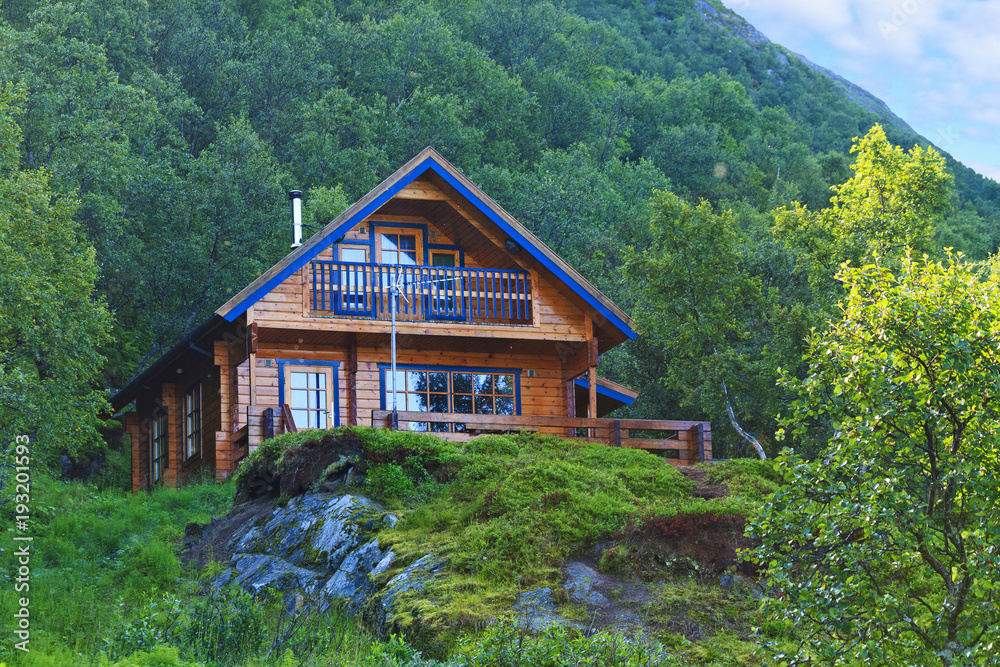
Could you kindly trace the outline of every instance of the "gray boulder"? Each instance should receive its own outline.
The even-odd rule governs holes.
[[[395,516],[384,514],[384,509],[369,499],[356,494],[334,495],[326,492],[293,497],[284,507],[276,507],[271,516],[256,525],[248,524],[237,530],[226,547],[231,556],[230,567],[213,582],[213,587],[235,585],[255,595],[269,588],[288,594],[299,593],[315,597],[323,609],[336,600],[344,600],[349,611],[356,612],[376,591],[375,577],[388,570],[396,556],[389,548],[380,548],[375,533],[385,525],[395,525]]]
[[[385,634],[394,612],[396,604],[400,596],[411,591],[423,591],[428,583],[444,569],[446,563],[443,559],[432,554],[428,554],[414,562],[394,577],[387,583],[375,608],[375,622],[376,628],[381,634]]]

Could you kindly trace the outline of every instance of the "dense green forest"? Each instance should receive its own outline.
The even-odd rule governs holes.
[[[2,4],[0,75],[8,124],[6,178],[15,184],[34,177],[41,198],[64,211],[59,231],[30,239],[5,229],[4,247],[22,256],[48,257],[32,270],[60,273],[60,256],[73,277],[62,296],[79,300],[89,271],[96,280],[97,303],[75,331],[77,356],[61,364],[60,386],[77,390],[81,410],[93,408],[94,390],[120,387],[288,250],[285,190],[302,189],[311,224],[327,221],[424,147],[431,144],[639,321],[646,336],[605,358],[601,372],[641,391],[633,416],[712,419],[720,456],[747,453],[726,415],[727,398],[736,418],[773,453],[775,419],[786,399],[776,382],[778,368],[799,369],[808,330],[823,324],[837,299],[836,264],[862,251],[827,243],[823,258],[811,246],[825,226],[801,223],[831,206],[831,187],[854,177],[852,141],[880,122],[886,134],[869,148],[927,146],[900,120],[762,37],[721,5],[700,0],[571,1],[385,0],[364,3],[329,0],[88,0],[74,3],[10,0]],[[984,259],[1000,242],[1000,186],[947,159],[951,180],[923,208],[928,226],[915,245],[935,254],[947,246]],[[70,317],[53,306],[39,325],[25,308],[13,309],[3,339],[27,342],[32,368],[6,372],[22,398],[39,386],[56,387],[51,358],[65,353]],[[726,269],[706,283],[684,284],[663,265],[680,219],[703,231],[686,250],[695,264]],[[676,295],[693,286],[718,295],[707,326],[703,305],[681,304]],[[96,441],[93,426],[66,423],[58,436],[82,447]],[[49,409],[39,404],[17,431],[40,433]],[[900,153],[899,171],[931,158]],[[30,341],[38,325],[63,332]]]

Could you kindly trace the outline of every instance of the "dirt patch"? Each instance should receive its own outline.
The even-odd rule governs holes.
[[[336,434],[329,434],[320,439],[312,439],[282,453],[276,452],[271,456],[256,456],[247,462],[237,481],[236,500],[240,502],[261,498],[290,497],[304,493],[323,478],[345,475],[348,469],[362,457],[363,441],[352,432],[346,431]]]
[[[278,472],[280,479],[279,487],[281,495],[290,497],[304,493],[322,476],[338,473],[353,461],[357,461],[362,453],[363,443],[353,432],[346,432],[336,437],[329,435],[320,440],[309,440],[298,447],[287,451],[282,458]],[[327,470],[338,463],[342,464],[335,470]]]
[[[703,468],[698,468],[689,466],[678,469],[688,479],[698,484],[692,493],[694,497],[709,499],[725,497],[729,495],[729,490],[727,486],[723,485],[713,485],[708,482],[708,471]]]
[[[181,565],[193,564],[194,569],[201,570],[211,561],[228,563],[231,555],[228,553],[227,546],[235,532],[247,523],[269,519],[273,515],[274,501],[270,498],[261,498],[237,506],[225,517],[213,519],[210,523],[203,525],[192,523],[188,524],[185,531],[183,550],[180,555]]]

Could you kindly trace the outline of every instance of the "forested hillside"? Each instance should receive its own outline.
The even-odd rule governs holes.
[[[698,0],[571,0],[565,3],[494,0],[301,0],[85,0],[74,3],[16,0],[2,3],[0,78],[9,98],[2,112],[21,128],[18,170],[46,174],[53,195],[74,198],[77,235],[96,250],[97,291],[113,315],[110,340],[100,333],[91,341],[104,354],[102,385],[120,387],[288,250],[287,189],[303,189],[309,224],[326,222],[428,144],[432,145],[637,319],[647,336],[604,360],[601,371],[644,392],[632,411],[636,416],[709,417],[716,426],[721,456],[743,451],[725,413],[725,393],[744,427],[768,441],[782,398],[775,384],[776,367],[798,368],[809,328],[823,323],[837,297],[831,269],[823,277],[803,220],[830,205],[830,187],[852,179],[852,140],[881,122],[889,142],[909,148],[927,144],[885,107],[767,40],[722,6]],[[1000,186],[949,160],[950,190],[930,153],[896,156],[875,136],[867,149],[884,157],[867,167],[905,189],[926,186],[905,176],[918,167],[941,187],[919,203],[929,227],[907,241],[934,254],[950,246],[982,259],[1000,242]],[[688,258],[715,275],[683,278],[664,268],[663,249],[677,238],[678,220],[690,223]],[[829,242],[824,260],[844,261],[864,252]],[[674,297],[689,288],[704,289],[710,304],[683,304]]]

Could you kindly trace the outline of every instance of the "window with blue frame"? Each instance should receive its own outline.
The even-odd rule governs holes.
[[[396,370],[396,408],[400,411],[438,413],[517,415],[516,385],[517,379],[513,372],[488,372],[482,369],[470,370],[444,370],[429,368]],[[444,432],[465,430],[464,424],[454,423],[410,422],[410,430]],[[384,373],[383,397],[387,411],[392,409],[392,383],[391,372],[387,368]]]

